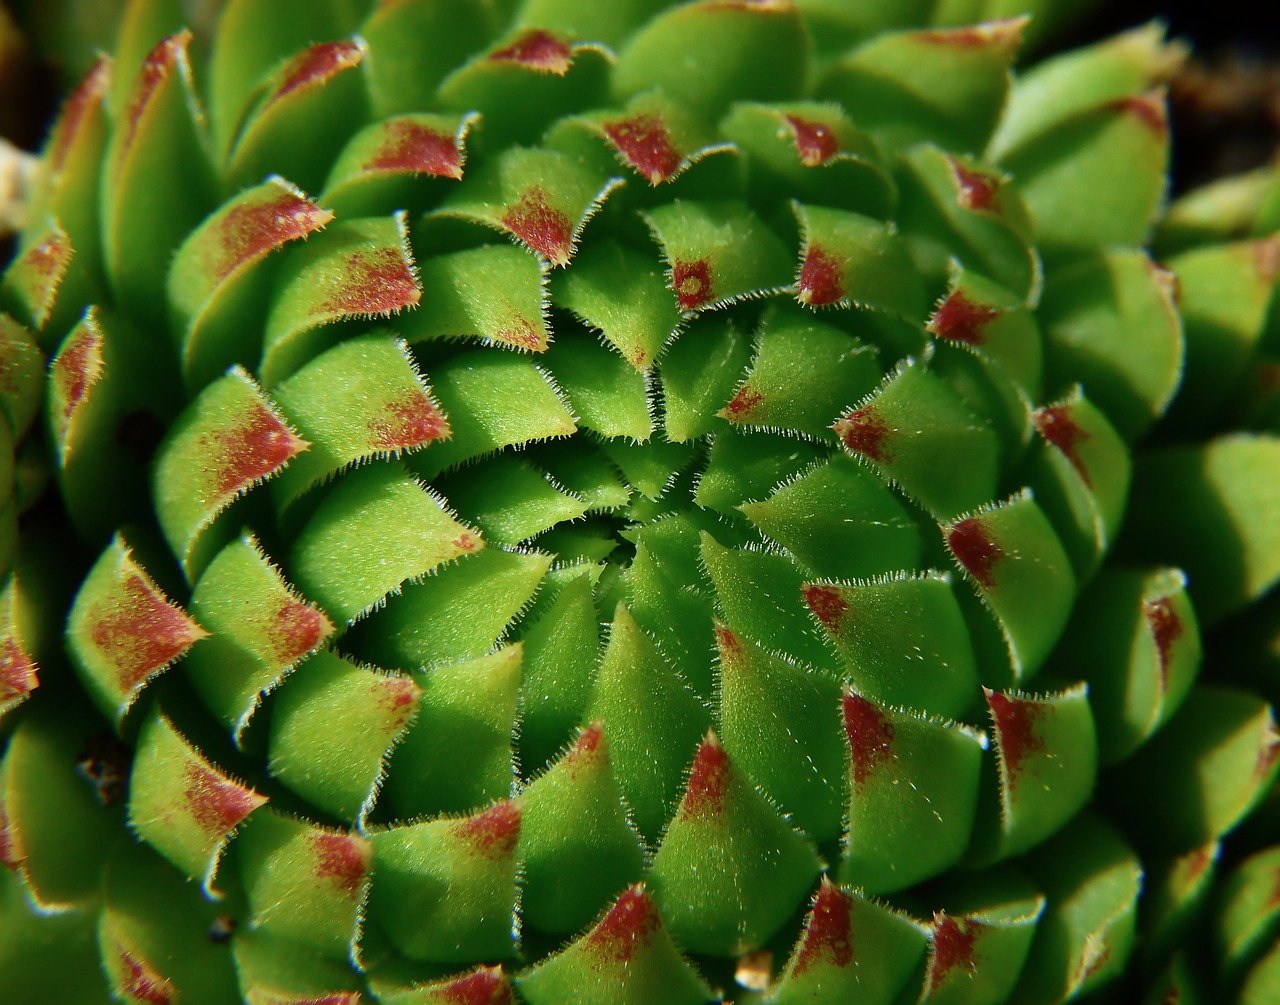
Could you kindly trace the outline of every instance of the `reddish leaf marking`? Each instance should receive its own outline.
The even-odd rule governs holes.
[[[451,543],[454,547],[464,552],[473,552],[479,547],[479,543],[470,533],[464,532],[454,539]]]
[[[498,330],[494,335],[497,339],[533,352],[545,352],[547,347],[542,334],[528,319],[512,314],[506,326]]]
[[[442,1000],[450,1005],[510,1005],[513,1001],[511,988],[499,965],[494,967],[482,967],[471,973],[456,979],[434,993],[440,995]]]
[[[996,585],[994,567],[1004,556],[1004,551],[991,536],[978,518],[968,518],[952,526],[946,533],[948,546],[958,562],[984,589],[993,589]]]
[[[476,851],[491,857],[507,856],[513,853],[518,840],[521,822],[521,811],[513,801],[507,800],[462,821],[456,828],[456,834],[465,841],[469,842]]]
[[[654,186],[674,176],[684,157],[675,146],[661,118],[654,114],[642,114],[628,118],[605,123],[603,129],[607,137],[628,162]]]
[[[931,940],[931,951],[928,969],[928,987],[935,988],[945,981],[952,972],[961,968],[966,971],[973,971],[975,964],[974,950],[980,927],[977,923],[969,920],[961,921],[940,912],[935,915]]]
[[[737,392],[724,409],[725,417],[731,421],[735,421],[744,419],[765,400],[763,394],[745,385]]]
[[[213,281],[219,282],[242,267],[260,259],[288,242],[303,238],[323,228],[333,217],[333,213],[320,207],[302,195],[283,190],[279,195],[267,202],[233,206],[218,224],[220,249],[206,267]]]
[[[834,587],[807,584],[802,587],[802,593],[805,603],[822,624],[835,635],[839,636],[848,610],[848,604],[838,589]]]
[[[490,54],[488,58],[493,61],[519,64],[539,72],[562,76],[568,72],[573,60],[573,51],[567,43],[553,34],[543,29],[532,29],[523,33],[511,44]]]
[[[397,731],[403,727],[416,707],[422,691],[414,681],[406,677],[380,675],[380,692],[378,698],[381,707],[391,715],[386,725],[388,730]]]
[[[205,634],[181,609],[173,605],[146,579],[136,572],[128,572],[113,594],[94,613],[90,635],[93,644],[115,671],[117,688],[127,694],[140,686],[151,673],[172,663]]]
[[[1159,137],[1163,138],[1168,130],[1168,115],[1163,93],[1157,92],[1123,98],[1114,103],[1113,107],[1119,112],[1132,115]]]
[[[87,325],[82,328],[82,333],[68,344],[55,361],[53,368],[54,381],[63,400],[61,425],[64,429],[89,389],[99,379],[103,366],[101,351],[101,336]]]
[[[846,691],[842,700],[843,719],[851,754],[851,763],[856,784],[864,784],[877,766],[896,757],[893,747],[894,726],[874,703],[850,691]]]
[[[38,685],[37,669],[35,664],[23,650],[15,638],[10,635],[0,640],[0,706],[31,693]]]
[[[545,192],[541,186],[534,186],[528,190],[512,205],[506,209],[501,222],[510,232],[534,251],[558,266],[566,265],[571,257],[573,225],[567,214],[549,205]]]
[[[263,403],[255,403],[253,411],[242,424],[219,435],[208,437],[202,443],[203,448],[213,455],[209,460],[217,493],[221,496],[232,496],[276,471],[307,445]]]
[[[643,887],[637,885],[629,888],[620,896],[605,916],[587,937],[587,942],[601,962],[626,965],[630,963],[638,951],[648,948],[662,927],[661,916],[653,899]]]
[[[940,304],[926,326],[926,330],[940,338],[976,346],[984,345],[985,339],[982,330],[986,325],[1002,316],[1003,312],[987,305],[973,303],[961,290],[955,290]]]
[[[1172,270],[1146,258],[1144,265],[1148,273],[1165,294],[1174,306],[1180,305],[1182,297],[1181,283],[1177,275]]]
[[[1033,414],[1033,420],[1036,428],[1044,439],[1058,449],[1069,462],[1087,486],[1092,487],[1093,483],[1090,473],[1079,453],[1079,446],[1091,438],[1089,433],[1074,421],[1069,406],[1060,405],[1038,409]]]
[[[1275,731],[1274,723],[1269,723],[1260,748],[1255,768],[1255,774],[1260,780],[1268,777],[1280,758],[1280,736]]]
[[[192,760],[185,765],[186,785],[184,797],[188,812],[199,827],[209,835],[223,835],[234,828],[265,801],[264,797],[225,778],[198,761]]]
[[[678,308],[683,311],[695,310],[713,301],[713,288],[708,259],[701,259],[690,262],[677,259],[672,264],[672,284],[677,296]]]
[[[313,650],[332,630],[333,626],[323,613],[306,602],[289,596],[276,611],[271,636],[272,649],[282,665],[291,665]]]
[[[820,166],[834,156],[840,150],[838,138],[830,127],[820,122],[806,119],[793,115],[784,115],[792,130],[797,151],[803,164],[808,167]]]
[[[682,818],[703,817],[719,813],[722,809],[729,781],[730,760],[713,733],[707,737],[699,746],[692,765],[680,814]]]
[[[72,148],[91,111],[100,107],[108,89],[111,72],[111,58],[105,54],[100,56],[92,68],[81,81],[65,103],[52,135],[46,156],[49,173],[55,175],[62,171]]]
[[[1211,843],[1202,846],[1183,856],[1178,861],[1178,868],[1182,874],[1182,883],[1191,884],[1205,874],[1214,859],[1214,847]]]
[[[405,119],[388,121],[383,127],[384,143],[363,165],[363,170],[370,172],[427,174],[434,177],[462,179],[462,153],[456,136],[431,129],[420,123]]]
[[[737,635],[725,625],[714,623],[714,629],[717,646],[719,651],[721,662],[737,662],[742,660],[744,656],[743,646]]]
[[[47,237],[24,252],[17,267],[45,280],[49,284],[56,284],[65,270],[73,251],[66,233],[56,230]]]
[[[274,103],[297,91],[325,83],[341,72],[356,66],[363,60],[364,50],[360,44],[349,40],[322,43],[312,46],[295,57],[285,69],[283,81],[266,104]]]
[[[996,211],[995,201],[999,193],[1001,183],[999,178],[987,173],[967,168],[957,159],[948,157],[948,161],[957,187],[957,204],[962,208],[973,211]]]
[[[792,971],[792,976],[799,976],[824,957],[832,967],[844,969],[852,963],[854,955],[853,936],[851,922],[851,898],[824,877],[812,908]]]
[[[914,36],[920,41],[930,44],[947,46],[964,49],[978,49],[990,47],[1005,47],[1019,43],[1024,23],[1022,19],[1012,18],[977,25],[948,29],[938,29],[919,31]]]
[[[893,454],[886,449],[886,442],[891,432],[886,422],[873,405],[868,405],[851,412],[837,421],[832,427],[848,449],[877,462],[886,463],[893,459]]]
[[[1273,285],[1280,274],[1280,236],[1274,236],[1254,242],[1252,246],[1252,256],[1258,276],[1264,285]]]
[[[1183,622],[1173,608],[1169,598],[1162,597],[1154,600],[1144,601],[1142,605],[1143,614],[1156,646],[1162,689],[1167,688],[1168,682],[1168,672],[1172,657],[1174,644],[1184,633]]]
[[[443,414],[424,392],[414,391],[387,404],[382,415],[375,415],[369,420],[370,446],[375,449],[393,451],[409,450],[447,437],[451,430]]]
[[[835,303],[845,297],[845,290],[843,285],[845,262],[819,245],[813,243],[808,249],[803,262],[797,286],[797,298],[801,303],[817,307]]]
[[[119,953],[120,961],[124,969],[123,980],[119,990],[122,995],[135,1001],[149,1005],[170,1005],[174,1000],[172,984],[143,961],[122,947]]]
[[[0,798],[0,863],[12,871],[16,871],[25,859],[25,850],[22,843],[21,836],[13,826],[6,809],[4,801]]]
[[[185,30],[160,41],[151,51],[143,62],[126,115],[122,142],[118,148],[118,157],[121,161],[129,154],[135,141],[143,117],[161,85],[167,81],[174,67],[180,59],[185,59],[187,48],[192,38],[192,32]]]
[[[1001,755],[1011,789],[1016,786],[1027,756],[1045,752],[1045,746],[1037,728],[1037,723],[1043,713],[1043,709],[1038,703],[1009,696],[1000,692],[987,690],[986,697],[998,735]]]
[[[336,315],[347,315],[387,316],[407,307],[417,306],[421,297],[421,289],[410,264],[398,248],[384,247],[350,255],[334,293],[321,309]]]
[[[370,852],[367,842],[346,834],[322,832],[309,835],[309,841],[315,856],[314,877],[331,883],[351,900],[357,898],[368,867]]]

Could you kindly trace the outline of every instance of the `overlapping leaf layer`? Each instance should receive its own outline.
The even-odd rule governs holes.
[[[1259,1002],[1280,982],[1277,896],[1276,580],[1280,578],[1280,329],[1271,306],[1280,260],[1280,182],[1273,171],[1193,194],[1163,216],[1169,139],[1161,84],[1182,54],[1151,26],[1015,73],[1027,21],[994,2],[443,0],[230,0],[209,40],[185,31],[175,2],[136,0],[116,45],[68,100],[50,138],[34,220],[0,286],[5,456],[9,552],[17,512],[30,510],[0,610],[0,708],[7,740],[0,776],[5,992],[17,1000],[558,1003],[1060,1002],[1099,990],[1166,1001],[1238,992]],[[1226,624],[1244,640],[1239,657],[1200,680],[1201,632]],[[1186,941],[1210,903],[1213,938]],[[45,470],[57,486],[32,510]]]

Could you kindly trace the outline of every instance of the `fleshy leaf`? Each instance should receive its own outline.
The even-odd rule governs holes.
[[[522,668],[522,646],[517,643],[472,660],[435,666],[415,678],[422,692],[413,724],[406,730],[389,761],[384,797],[401,820],[442,813],[462,813],[510,795],[517,776],[512,749]]]
[[[0,414],[8,419],[11,429],[18,435],[24,434],[38,414],[43,380],[42,356],[30,331],[7,315],[0,313]]]
[[[202,627],[164,595],[145,570],[134,559],[122,538],[118,534],[87,575],[68,615],[66,644],[88,692],[111,722],[118,727],[145,686],[208,634]]]
[[[436,495],[394,463],[365,465],[344,475],[328,491],[297,536],[290,551],[290,569],[299,587],[339,623],[353,623],[400,591],[406,583],[417,581],[447,562],[478,551],[486,545],[479,535],[455,518]]]
[[[644,863],[640,843],[629,823],[618,785],[614,778],[607,737],[600,723],[592,723],[581,731],[571,747],[547,771],[533,780],[520,796],[524,816],[518,853],[524,864],[522,916],[541,932],[576,932],[595,919],[608,900],[640,877]]]
[[[643,214],[667,262],[669,287],[681,312],[717,309],[741,300],[769,294],[789,285],[789,257],[782,242],[746,203],[678,201],[651,209]]]
[[[42,230],[34,230],[25,246],[13,257],[0,280],[0,305],[23,324],[40,333],[49,324],[59,299],[59,294],[76,253],[69,237],[56,220],[50,220]],[[77,290],[72,289],[68,300],[75,304]]]
[[[721,624],[714,625],[718,657],[719,722],[724,749],[738,767],[806,833],[819,842],[839,835],[845,808],[843,785],[846,766],[838,712],[840,682],[824,673],[793,666]]]
[[[676,948],[653,896],[639,884],[624,891],[591,930],[560,952],[516,978],[521,996],[532,1005],[592,1005],[604,999],[619,1005],[648,1005],[657,997],[670,1005],[703,1005],[711,995],[691,966],[682,958]]]
[[[428,257],[419,269],[420,280],[429,293],[419,309],[406,315],[398,327],[404,338],[413,343],[438,339],[470,339],[527,352],[544,353],[550,342],[550,330],[546,320],[545,273],[536,258],[518,248],[502,245],[484,245],[473,249]]]
[[[523,819],[518,804],[503,801],[468,817],[447,818],[374,832],[370,837],[374,854],[374,869],[369,901],[369,919],[378,924],[397,950],[407,958],[445,963],[464,963],[479,958],[504,958],[512,952],[515,937],[516,883],[516,849]]]
[[[321,646],[334,630],[334,624],[323,611],[295,592],[252,535],[232,541],[213,558],[193,588],[189,613],[209,632],[184,660],[184,669],[211,712],[233,730],[238,741],[264,694],[275,687],[301,660]]]
[[[165,537],[191,581],[195,579],[208,556],[198,545],[212,523],[234,500],[283,468],[292,458],[310,446],[277,415],[274,406],[245,372],[237,368],[204,389],[170,427],[169,433],[157,452],[152,481],[156,512]]]
[[[414,714],[421,690],[412,679],[361,668],[325,650],[308,659],[272,698],[268,765],[271,772],[294,792],[341,819],[360,822],[371,808],[383,775],[383,760]]]
[[[1046,517],[1027,492],[942,526],[944,541],[958,567],[971,582],[1000,625],[1006,639],[1015,676],[1020,679],[1032,675],[1052,649],[1069,618],[1077,584],[1068,557]]]
[[[271,311],[266,321],[260,377],[267,386],[273,386],[294,372],[331,341],[337,341],[331,325],[343,320],[385,318],[418,304],[423,294],[408,241],[404,214],[343,221],[328,227],[287,258],[276,278]]]
[[[547,359],[547,367],[577,415],[581,426],[605,437],[626,437],[640,442],[649,439],[654,426],[649,385],[643,374],[630,367],[624,359],[597,340],[594,334],[565,325]],[[667,418],[668,432],[671,428],[670,404],[668,399]],[[664,380],[670,370],[664,366]]]
[[[972,710],[977,682],[976,662],[969,633],[948,576],[933,572],[918,574],[897,573],[851,584],[806,583],[803,588],[804,602],[841,656],[841,675],[865,697],[883,705],[904,706],[947,718],[959,718]]]
[[[17,575],[9,575],[0,593],[0,719],[23,702],[39,685],[38,667],[30,654],[20,613],[23,603]]]
[[[717,407],[729,400],[750,359],[750,342],[732,321],[723,317],[712,316],[696,319],[675,345],[668,350],[661,363],[663,416],[666,438],[671,442],[688,443],[720,426]]]
[[[937,912],[931,923],[929,952],[921,1001],[936,1005],[993,1005],[1007,1001],[1030,950],[1044,902],[1041,898],[1017,900],[965,912]]]
[[[997,474],[997,440],[991,428],[944,381],[919,363],[910,362],[891,373],[875,391],[836,420],[832,429],[851,455],[867,463],[936,515],[944,518],[988,501],[995,493]],[[968,461],[960,470],[955,470],[949,459],[963,455]]]
[[[684,680],[668,666],[654,642],[640,629],[626,607],[620,605],[615,611],[603,659],[583,721],[602,723],[609,737],[615,778],[634,814],[635,823],[643,836],[656,837],[678,801],[682,776],[709,721],[709,714]]]
[[[140,728],[129,789],[129,822],[138,836],[191,878],[199,880],[209,895],[224,847],[243,821],[267,801],[266,797],[217,770],[159,711],[151,713]]]
[[[846,688],[842,701],[845,731],[849,745],[850,802],[840,879],[875,893],[900,890],[945,871],[959,861],[968,844],[977,806],[979,772],[986,738],[967,727],[881,706]]]
[[[562,522],[578,519],[586,513],[586,504],[563,490],[526,462],[507,455],[453,473],[436,482],[452,504],[475,521],[487,539],[515,546]]]
[[[871,1005],[891,1005],[906,988],[924,956],[926,941],[924,932],[916,922],[851,890],[834,885],[824,876],[799,938],[775,989],[765,999],[772,1005],[799,1005],[806,1002],[851,1000]]]
[[[342,958],[348,954],[357,936],[359,912],[370,866],[371,848],[367,840],[355,834],[324,829],[265,810],[248,822],[236,842],[236,852],[245,886],[253,926],[273,936],[317,949],[326,955]]]
[[[465,974],[427,983],[416,984],[410,988],[393,990],[378,988],[378,1001],[390,1005],[514,1005],[511,982],[500,966],[492,967],[482,966]]]

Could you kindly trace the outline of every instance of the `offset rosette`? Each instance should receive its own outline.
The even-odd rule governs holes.
[[[1280,427],[1260,380],[1277,355],[1275,173],[1188,197],[1146,249],[1163,208],[1168,138],[1161,84],[1182,53],[1151,27],[1015,72],[1030,21],[993,6],[797,2],[229,0],[206,37],[184,30],[176,3],[133,0],[114,48],[69,98],[51,135],[33,220],[0,284],[0,455],[17,459],[0,487],[22,534],[0,603],[0,857],[13,872],[0,877],[0,983],[20,1000],[541,1003],[1061,1002],[1085,994],[1200,987],[1257,996],[1274,974],[1274,914],[1259,892],[1277,840],[1274,591],[1280,572]],[[1203,917],[1216,919],[1210,954],[1187,940]],[[1238,624],[1240,660],[1219,655]]]

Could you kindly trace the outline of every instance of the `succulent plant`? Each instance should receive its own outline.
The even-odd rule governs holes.
[[[902,0],[475,0],[229,0],[209,37],[184,30],[178,3],[134,0],[115,45],[68,98],[47,142],[41,191],[0,289],[1,457],[15,457],[7,536],[18,544],[0,609],[0,860],[0,984],[12,1001],[332,1003],[1058,1002],[1096,993],[1156,1001],[1264,1000],[1278,988],[1277,581],[1280,577],[1279,172],[1227,180],[1166,206],[1169,138],[1162,84],[1183,54],[1153,25],[1015,71],[1028,4]]]

